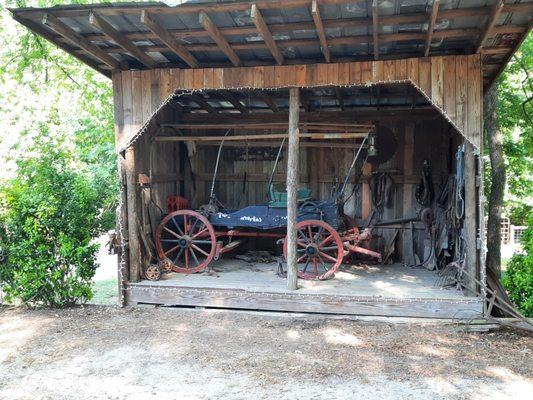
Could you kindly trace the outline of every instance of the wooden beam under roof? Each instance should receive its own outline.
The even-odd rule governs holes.
[[[479,17],[491,14],[491,7],[473,7],[471,8],[466,8],[443,10],[439,10],[437,21],[468,17],[473,16]],[[392,25],[418,23],[424,23],[427,19],[427,13],[404,13],[393,15],[381,15],[379,19],[382,24],[387,25]],[[369,26],[373,23],[372,18],[358,18],[322,19],[324,29],[364,27]],[[295,30],[311,30],[315,29],[315,25],[313,21],[301,21],[301,22],[269,24],[269,30],[273,33],[286,33]],[[209,33],[202,28],[192,28],[190,29],[169,29],[168,31],[177,39],[184,39],[200,37],[208,37]],[[238,27],[232,27],[218,28],[222,35],[226,36],[235,36],[252,35],[256,34],[257,30],[254,26],[242,26]],[[501,13],[518,13],[527,14],[533,12],[533,2],[528,3],[506,4]],[[141,31],[136,32],[123,33],[129,40],[144,40],[157,39],[157,36],[151,32]],[[105,36],[101,33],[92,33],[83,35],[88,41],[96,41],[105,40]],[[324,4],[323,0],[320,4]]]
[[[321,17],[319,7],[318,0],[313,0],[312,3],[311,11],[316,31],[320,41],[321,49],[325,59],[328,64],[331,60],[330,52],[328,46],[324,28]]]
[[[100,67],[97,62],[83,54],[78,54],[75,49],[61,41],[60,41],[40,24],[33,21],[23,18],[16,14],[13,14],[13,18],[20,23],[60,48],[70,54],[81,62],[87,65],[92,68],[96,71],[103,74],[109,78],[111,78],[111,72]]]
[[[134,57],[138,59],[144,65],[149,68],[154,68],[157,64],[153,59],[140,49],[131,41],[125,37],[122,33],[117,30],[106,21],[102,17],[95,13],[91,13],[89,19],[90,24],[99,29],[107,36],[121,47],[130,53]]]
[[[481,50],[485,41],[489,36],[497,21],[503,9],[504,5],[503,0],[497,0],[496,4],[492,7],[491,12],[487,20],[487,22],[478,40],[475,47],[475,53],[479,53]]]
[[[435,30],[432,37],[436,39],[447,38],[472,38],[477,37],[480,33],[479,29],[466,28],[453,29]],[[401,33],[382,34],[378,35],[379,41],[381,43],[400,41],[425,41],[427,34],[422,32],[407,32]],[[373,36],[365,35],[357,35],[355,36],[348,36],[331,38],[327,41],[331,45],[368,44],[373,42]],[[317,39],[290,39],[276,41],[278,48],[285,48],[303,46],[317,46],[321,44]],[[523,34],[528,29],[527,26],[517,25],[507,25],[503,26],[493,27],[492,34]],[[231,46],[235,50],[256,50],[268,48],[265,42],[250,42],[248,43],[236,43]],[[192,44],[185,47],[191,51],[219,51],[219,47],[214,44]],[[164,51],[168,48],[164,46],[139,46],[140,50],[151,51]],[[105,50],[111,53],[123,52],[122,48],[112,47]]]
[[[254,92],[261,101],[262,101],[275,113],[279,112],[279,108],[275,102],[266,92],[262,91],[257,91],[259,92]]]
[[[344,99],[343,96],[342,91],[340,87],[336,86],[335,89],[335,94],[340,107],[342,111],[345,111]]]
[[[104,51],[94,44],[90,42],[81,35],[65,24],[53,15],[44,13],[42,20],[42,23],[64,37],[77,46],[78,46],[113,69],[120,69],[123,65],[116,59]]]
[[[149,13],[145,9],[141,13],[141,22],[145,25],[169,48],[177,55],[182,59],[192,68],[198,67],[198,62],[185,46],[178,42],[170,32],[155,21]]]
[[[199,95],[195,94],[192,94],[184,96],[184,98],[187,98],[196,103],[205,110],[210,113],[218,113],[219,111],[210,105],[204,98]]]
[[[279,65],[283,64],[284,60],[283,56],[280,51],[274,40],[270,31],[263,18],[259,9],[256,4],[252,4],[251,11],[251,17],[257,29],[265,42],[266,45],[272,54],[274,58]]]
[[[235,52],[216,26],[205,12],[201,11],[199,15],[199,22],[203,27],[209,34],[209,35],[223,53],[229,58],[233,65],[237,67],[242,65],[241,61]]]
[[[243,114],[248,113],[248,109],[241,103],[241,101],[236,98],[231,91],[223,90],[216,92],[219,94],[227,101],[230,103],[238,110]]]
[[[372,3],[372,18],[373,22],[372,27],[373,34],[372,38],[374,53],[374,60],[378,60],[379,58],[379,31],[378,0],[373,0]]]
[[[440,0],[434,0],[433,3],[430,15],[428,24],[426,41],[424,53],[424,57],[427,57],[429,55],[431,44],[433,37],[434,28],[436,23],[439,8],[440,2]]]

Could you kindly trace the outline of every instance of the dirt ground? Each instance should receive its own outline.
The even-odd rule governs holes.
[[[507,330],[492,333],[461,333],[456,326],[404,324],[333,319],[319,316],[300,316],[260,313],[159,308],[124,309],[98,306],[71,309],[31,311],[20,309],[0,309],[0,399],[273,399],[530,399],[533,392],[533,336]]]

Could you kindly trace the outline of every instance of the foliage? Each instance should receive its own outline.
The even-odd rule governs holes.
[[[0,245],[7,254],[7,263],[0,270],[0,279],[7,301],[19,300],[24,303],[32,305],[61,306],[72,304],[78,300],[83,302],[91,298],[90,282],[96,267],[94,256],[98,246],[91,242],[98,232],[98,194],[85,174],[77,169],[71,156],[63,150],[53,138],[42,136],[41,142],[32,147],[29,155],[17,161],[17,176],[5,181],[1,190],[0,217],[3,222]]]
[[[516,225],[526,225],[525,217],[533,205],[533,162],[532,158],[533,152],[533,82],[529,73],[533,70],[533,34],[530,34],[526,39],[513,57],[499,80],[499,99],[498,116],[502,133],[504,137],[504,153],[507,169],[507,180],[506,213],[510,218],[512,223]],[[491,188],[486,183],[485,188]]]
[[[0,131],[5,132],[0,137],[0,209],[0,248],[8,253],[8,263],[0,266],[0,284],[7,297],[32,304],[59,305],[88,300],[91,296],[90,281],[94,273],[94,246],[90,241],[103,230],[113,229],[118,190],[112,108],[112,89],[110,80],[85,65],[47,41],[35,35],[12,19],[6,7],[36,6],[43,7],[67,3],[62,0],[0,0]],[[69,1],[73,3],[86,3],[91,1]]]
[[[523,314],[527,317],[533,317],[533,213],[530,212],[528,228],[523,235],[522,240],[524,248],[522,252],[517,253],[511,258],[506,271],[502,279],[504,285],[509,294],[510,298]]]

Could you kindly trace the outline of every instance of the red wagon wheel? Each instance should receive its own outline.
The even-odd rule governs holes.
[[[341,238],[335,229],[325,222],[318,220],[306,220],[297,223],[297,250],[298,276],[303,279],[314,279],[323,280],[329,278],[337,271],[341,264],[344,256],[343,245]],[[287,258],[287,240],[284,241],[284,254]]]
[[[160,260],[164,260],[171,263],[173,271],[183,273],[194,273],[203,271],[213,259],[216,249],[216,236],[213,228],[207,218],[196,212],[191,210],[178,210],[167,215],[161,222],[156,231],[156,249]]]

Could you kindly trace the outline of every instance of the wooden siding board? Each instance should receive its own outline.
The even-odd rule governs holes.
[[[124,121],[128,120],[128,111],[121,117],[124,127],[122,136],[129,138],[135,134],[133,126],[141,126],[169,95],[177,89],[189,90],[235,88],[269,88],[299,86],[304,87],[351,84],[368,84],[409,79],[423,91],[437,106],[441,108],[462,132],[479,146],[481,135],[481,63],[479,54],[472,56],[449,56],[425,58],[416,58],[404,60],[326,64],[294,65],[231,68],[181,69],[160,69],[148,71],[133,71],[120,73],[122,85],[128,76],[140,76],[143,81],[142,87],[148,88],[145,78],[152,80],[148,96],[152,97],[152,108],[149,113],[147,99],[140,101],[141,109],[132,104],[129,110],[130,114],[135,113],[135,122],[126,127]],[[127,86],[122,89],[122,100],[133,101]],[[137,90],[140,99],[148,90]],[[155,90],[154,85],[159,85],[159,89]],[[154,95],[158,90],[160,95]],[[127,108],[127,103],[121,107]]]
[[[443,92],[444,66],[443,57],[433,57],[430,59],[431,69],[431,97],[435,105],[436,105],[441,109],[443,109]]]
[[[443,100],[443,107],[449,117],[452,121],[456,121],[456,86],[455,57],[448,57],[444,59],[444,73]]]
[[[467,128],[467,90],[468,82],[466,57],[455,57],[456,62],[455,65],[456,79],[455,83],[456,91],[456,98],[455,102],[456,108],[456,117],[455,119],[457,128],[463,132],[466,132]]]

